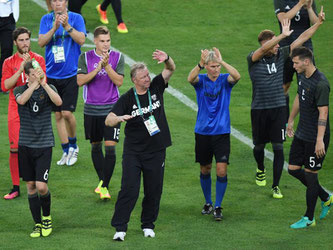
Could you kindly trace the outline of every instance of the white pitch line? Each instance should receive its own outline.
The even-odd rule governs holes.
[[[166,92],[167,92],[173,96],[185,105],[190,108],[197,113],[198,109],[197,104],[194,102],[189,98],[178,90],[169,85],[167,89],[166,87]],[[231,135],[243,143],[247,145],[248,145],[252,150],[254,146],[252,140],[245,135],[243,133],[231,126]],[[120,52],[124,55],[125,63],[131,67],[131,66],[137,62],[133,60],[133,59],[119,50],[114,47],[110,46],[112,50]],[[45,10],[47,11],[47,6],[45,2],[46,1],[36,0],[31,0],[34,2]],[[274,157],[274,154],[268,150],[265,149],[265,157],[272,161],[273,161]],[[87,37],[92,43],[93,41],[93,34],[88,32]],[[84,44],[83,47],[85,47],[94,48],[95,46],[91,44]],[[285,160],[284,165],[284,170],[288,171],[288,164]],[[154,73],[150,73],[150,74],[152,78],[156,76]],[[326,191],[330,192],[332,195],[332,192],[326,189]],[[38,39],[30,39],[34,41]]]

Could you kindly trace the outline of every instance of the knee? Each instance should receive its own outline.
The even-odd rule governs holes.
[[[92,152],[98,152],[102,150],[102,143],[100,142],[96,143],[91,143],[91,148]]]
[[[70,111],[61,111],[61,113],[62,117],[66,120],[68,120],[72,119],[73,115],[74,114]]]
[[[62,118],[62,113],[60,112],[55,112],[55,118],[56,122],[59,122],[63,117]]]
[[[27,186],[27,190],[28,194],[33,194],[37,192],[35,191],[37,191],[35,182],[27,182],[26,185]]]
[[[227,164],[225,163],[221,163],[223,164],[217,164],[217,167],[216,172],[217,176],[221,177],[225,177],[227,174]]]
[[[264,151],[265,147],[265,144],[258,144],[254,146],[253,150],[256,151]]]
[[[211,168],[212,168],[211,164],[207,165],[201,165],[200,168],[201,172],[203,175],[207,175],[211,173]]]
[[[116,154],[115,151],[115,146],[109,146],[105,145],[105,154],[108,155],[115,155]]]
[[[37,183],[36,185],[38,192],[40,195],[44,195],[47,194],[48,190],[48,187],[46,183],[40,182],[42,183]]]
[[[273,152],[274,151],[281,150],[279,151],[283,150],[283,144],[281,143],[272,143]]]

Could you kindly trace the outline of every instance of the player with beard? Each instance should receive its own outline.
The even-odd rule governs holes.
[[[20,121],[16,102],[13,93],[13,89],[18,86],[24,85],[26,82],[26,77],[24,73],[24,67],[27,62],[34,59],[39,63],[45,73],[45,61],[43,57],[36,53],[30,51],[30,43],[31,31],[24,27],[19,27],[14,30],[12,37],[17,50],[17,52],[12,56],[6,59],[3,64],[2,73],[1,87],[3,91],[10,91],[9,97],[8,114],[8,130],[10,149],[9,163],[13,187],[11,191],[3,197],[7,200],[12,200],[20,195],[19,183],[20,185],[18,161],[18,145],[19,137]]]

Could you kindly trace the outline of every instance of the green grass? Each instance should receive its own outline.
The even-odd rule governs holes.
[[[323,221],[319,221],[319,201],[316,210],[317,226],[310,229],[297,231],[289,229],[289,225],[299,219],[305,211],[305,188],[284,171],[280,186],[285,198],[281,200],[271,199],[270,185],[272,181],[272,162],[266,160],[268,183],[267,187],[262,188],[255,186],[254,177],[256,165],[250,148],[232,137],[227,192],[223,203],[225,219],[220,223],[215,223],[210,216],[201,216],[200,212],[204,201],[199,182],[199,165],[194,163],[194,128],[196,113],[169,94],[165,94],[166,111],[174,145],[167,150],[165,180],[159,217],[156,223],[156,239],[144,239],[140,227],[140,217],[142,193],[132,214],[125,243],[112,242],[114,229],[109,226],[120,185],[121,175],[121,161],[123,133],[117,150],[117,164],[111,183],[111,201],[102,203],[93,191],[98,182],[90,157],[90,143],[84,140],[82,90],[81,90],[76,113],[80,151],[78,163],[72,167],[58,167],[55,163],[62,155],[56,131],[55,136],[57,145],[54,149],[49,185],[52,196],[52,215],[54,222],[54,231],[50,237],[39,239],[30,239],[29,234],[33,224],[28,205],[25,185],[21,184],[21,197],[12,201],[0,200],[0,249],[117,249],[286,249],[331,249],[330,240],[333,228],[333,215]],[[125,35],[116,33],[116,24],[111,7],[107,8],[113,45],[137,61],[145,61],[153,73],[158,74],[163,67],[150,59],[154,48],[164,50],[175,59],[177,70],[169,83],[195,102],[195,91],[186,80],[188,73],[199,62],[201,49],[215,46],[219,48],[224,59],[240,71],[242,79],[232,91],[231,106],[232,126],[251,137],[250,115],[251,85],[247,71],[246,57],[251,50],[255,50],[258,46],[256,39],[260,30],[268,28],[278,32],[278,26],[274,13],[272,1],[246,0],[223,1],[177,0],[135,0],[129,1],[123,0],[123,17],[130,32]],[[331,59],[333,48],[333,2],[321,0],[316,2],[318,6],[324,3],[327,20],[313,38],[317,66],[333,84],[333,63]],[[9,146],[7,136],[7,110],[8,96],[0,95],[0,118],[3,124],[0,128],[0,167],[0,195],[5,194],[11,186],[8,164]],[[31,1],[20,1],[21,12],[18,26],[23,25],[31,29],[33,38],[38,37],[39,21],[45,11]],[[330,147],[323,168],[320,172],[320,181],[328,190],[333,190],[333,153]],[[99,23],[95,7],[101,1],[89,0],[83,8],[88,30],[92,32]],[[129,68],[126,66],[124,86],[119,91],[124,92],[132,86],[129,76]],[[32,50],[44,55],[44,51],[33,41]],[[285,155],[287,160],[291,139],[285,145]],[[296,85],[294,82],[291,88],[291,99],[295,95]]]

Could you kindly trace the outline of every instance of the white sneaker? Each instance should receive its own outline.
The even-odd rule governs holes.
[[[66,164],[67,160],[67,153],[64,152],[60,160],[58,162],[57,160],[57,165],[61,166]]]
[[[75,149],[72,147],[69,148],[68,156],[67,158],[66,165],[71,166],[75,164],[77,162],[78,158],[79,147],[77,145],[77,148]]]
[[[144,233],[144,237],[149,237],[154,238],[155,237],[155,233],[154,233],[153,229],[148,228],[144,228],[143,231]]]
[[[126,237],[126,232],[116,232],[114,235],[113,240],[120,241],[124,241],[125,235]]]

